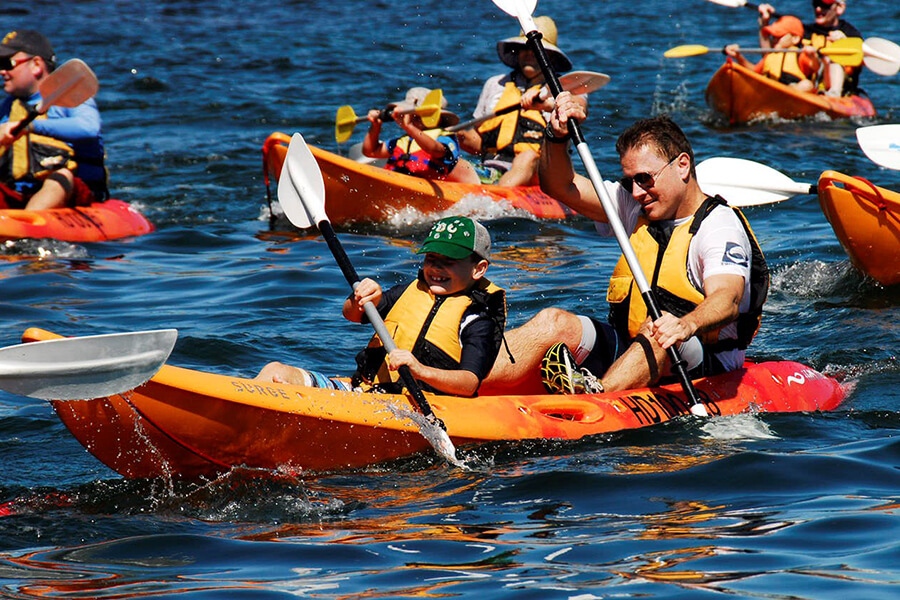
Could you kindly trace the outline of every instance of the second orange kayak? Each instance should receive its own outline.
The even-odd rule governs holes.
[[[709,82],[706,92],[706,100],[710,107],[728,118],[732,125],[775,116],[785,119],[808,117],[821,113],[837,118],[854,116],[869,117],[876,115],[874,104],[865,96],[832,97],[811,93],[797,91],[788,86],[736,64],[729,59],[722,65]]]
[[[845,175],[835,171],[826,171],[819,177],[818,192],[821,207],[843,247],[853,263],[857,268],[884,285],[900,284],[900,193],[879,187],[862,178]]]
[[[0,209],[0,240],[12,240],[25,238],[50,239],[72,242],[96,242],[142,235],[154,231],[154,226],[140,213],[128,204],[120,200],[110,200],[82,207],[39,210]]]
[[[325,185],[326,209],[330,221],[338,226],[353,222],[382,222],[405,210],[413,209],[424,214],[440,213],[451,209],[463,200],[470,199],[477,202],[480,198],[499,205],[512,216],[518,211],[543,219],[563,219],[573,216],[575,212],[542,192],[539,187],[508,187],[427,180],[389,171],[377,166],[361,163],[310,145],[311,150],[321,169]],[[263,146],[264,176],[268,190],[271,181],[277,183],[291,137],[277,131],[268,137]]]

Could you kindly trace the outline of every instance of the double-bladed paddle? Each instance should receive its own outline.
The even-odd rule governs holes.
[[[145,383],[162,367],[172,350],[177,338],[177,329],[109,334],[48,340],[0,348],[0,389],[17,394],[42,399],[63,400],[90,399],[123,393]]]
[[[41,102],[35,107],[29,108],[27,116],[23,119],[11,130],[10,134],[16,136],[31,123],[34,119],[48,111],[52,105],[70,108],[78,106],[92,97],[97,93],[99,86],[97,78],[90,68],[81,59],[71,59],[56,69],[40,82],[38,88],[42,98]]]
[[[900,124],[890,124],[862,127],[856,130],[857,141],[866,156],[873,162],[883,167],[900,171]]]
[[[355,290],[360,280],[332,227],[325,210],[325,189],[321,171],[315,158],[301,135],[296,132],[292,138],[283,165],[278,187],[278,198],[284,212],[293,225],[302,229],[316,226],[322,234],[348,283]],[[404,365],[399,368],[400,376],[411,396],[415,406],[425,418],[427,426],[423,434],[442,457],[454,464],[459,464],[456,458],[454,446],[441,419],[434,413],[408,366]],[[397,347],[393,340],[375,306],[368,302],[362,306],[388,354]]]
[[[862,49],[862,40],[858,38],[846,38],[826,47],[819,49],[818,53],[824,56],[828,56],[832,61],[845,66],[857,66],[863,63],[864,57]],[[674,47],[663,53],[665,58],[680,58],[704,55],[710,53],[725,53],[725,48],[710,48],[706,46],[697,44],[691,44]],[[760,54],[775,53],[801,53],[803,48],[744,48],[738,47],[738,51],[742,53]]]
[[[573,71],[560,76],[560,83],[563,90],[568,91],[576,95],[583,95],[591,93],[605,86],[610,81],[610,77],[603,73],[587,71]],[[514,104],[487,115],[448,127],[446,131],[455,132],[476,127],[495,117],[522,109],[520,104]],[[550,96],[548,88],[542,88],[539,99],[543,100]]]
[[[661,315],[655,296],[642,271],[636,255],[630,244],[629,235],[624,228],[599,172],[577,121],[570,120],[568,124],[570,135],[575,142],[575,146],[600,201],[647,308],[648,313],[653,320],[659,319]],[[532,50],[554,97],[556,97],[563,91],[558,78],[550,63],[546,52],[541,42],[542,35],[537,28],[532,16],[537,0],[493,0],[494,4],[508,14],[517,18],[527,39],[526,45]],[[671,345],[667,350],[674,370],[690,403],[690,413],[699,416],[708,416],[708,412],[700,399],[688,373],[686,363],[677,347]]]
[[[430,91],[424,98],[421,104],[411,109],[401,110],[400,114],[414,113],[421,117],[423,124],[429,129],[437,126],[440,120],[443,100],[442,90],[436,89]],[[345,105],[338,108],[336,117],[335,136],[337,143],[342,143],[350,138],[356,125],[367,120],[368,116],[357,116],[351,105]],[[381,111],[381,121],[387,121],[392,119],[392,110],[386,108]]]

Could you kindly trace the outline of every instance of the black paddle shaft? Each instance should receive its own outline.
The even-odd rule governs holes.
[[[541,43],[542,35],[539,30],[532,30],[526,34],[527,44],[532,50],[545,77],[546,82],[555,98],[563,91],[558,77],[549,61],[546,51]],[[671,364],[691,405],[700,405],[701,401],[688,373],[687,365],[678,349],[673,345],[667,349]],[[652,289],[648,289],[641,293],[647,308],[648,313],[654,321],[662,316]],[[568,123],[569,133],[576,144],[586,143],[579,123],[572,118]]]
[[[359,277],[329,221],[325,220],[316,223],[319,229],[338,264],[345,278],[352,288],[360,281]],[[435,414],[407,365],[402,365],[398,370],[403,383],[411,395],[416,406],[424,417],[436,423],[446,432],[446,427],[442,420]],[[383,345],[387,345],[386,340],[382,340]]]
[[[23,119],[10,131],[10,135],[14,137],[16,136],[26,128],[30,125],[30,123],[36,119],[40,114],[34,107],[29,107],[27,116]]]

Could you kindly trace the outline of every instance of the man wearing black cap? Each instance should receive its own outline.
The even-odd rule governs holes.
[[[0,73],[7,96],[0,104],[0,191],[8,206],[35,210],[85,204],[106,199],[106,173],[103,163],[104,153],[100,129],[100,118],[96,103],[93,98],[74,108],[51,106],[45,115],[39,116],[17,137],[10,133],[15,127],[41,99],[39,85],[56,67],[56,56],[48,39],[35,30],[18,30],[6,34],[0,42]]]

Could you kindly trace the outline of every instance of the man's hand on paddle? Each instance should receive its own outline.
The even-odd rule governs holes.
[[[569,92],[563,91],[556,99],[556,105],[551,113],[549,125],[557,137],[565,137],[568,133],[568,120],[573,119],[580,122],[584,120],[587,116],[584,103]]]
[[[685,320],[667,312],[663,312],[661,317],[654,322],[649,322],[648,326],[650,334],[660,345],[663,349],[667,349],[671,346],[677,343],[686,341],[696,333],[695,329]]]

